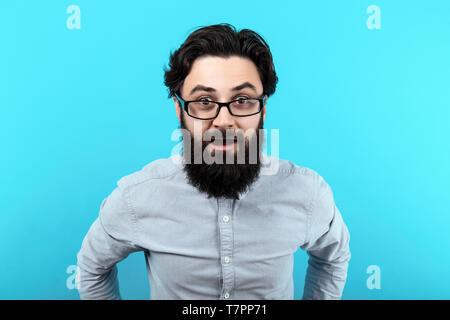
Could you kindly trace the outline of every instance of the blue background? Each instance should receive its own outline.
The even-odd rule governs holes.
[[[280,130],[280,157],[315,170],[332,186],[336,202],[350,231],[352,257],[343,299],[450,299],[449,179],[450,175],[450,40],[449,1],[165,1],[79,1],[2,1],[0,5],[0,170],[0,299],[79,299],[78,291],[66,287],[68,265],[76,265],[76,256],[84,236],[97,216],[101,202],[113,189],[120,178],[138,170],[155,159],[168,157],[176,142],[170,141],[171,133],[178,125],[173,104],[163,84],[163,67],[167,64],[170,51],[176,49],[196,27],[224,22],[258,31],[271,46],[279,82],[275,95],[269,98],[265,128]],[[148,299],[150,294],[143,253],[133,254],[118,264],[122,298],[127,299]],[[299,250],[295,256],[295,299],[301,299],[307,260],[306,253]],[[81,30],[68,30],[66,8],[73,3],[81,8]],[[367,7],[374,4],[381,8],[381,30],[367,29]],[[369,265],[378,265],[381,271],[381,289],[371,289],[366,286]]]

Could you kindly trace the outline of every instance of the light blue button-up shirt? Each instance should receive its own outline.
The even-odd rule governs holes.
[[[300,248],[307,251],[309,258],[303,294],[303,299],[340,299],[345,285],[350,254],[349,247],[349,232],[334,201],[332,190],[320,175],[311,169],[296,165],[289,161],[265,155],[262,173],[250,189],[237,200],[221,198],[208,198],[187,182],[187,178],[182,166],[182,155],[175,155],[165,159],[161,159],[151,162],[141,170],[120,179],[115,189],[101,203],[99,214],[83,240],[81,248],[77,255],[79,292],[82,299],[121,299],[118,283],[116,264],[133,252],[144,251],[151,291],[151,299],[293,299],[293,255]]]

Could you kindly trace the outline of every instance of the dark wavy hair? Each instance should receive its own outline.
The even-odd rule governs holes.
[[[274,67],[272,55],[269,47],[265,40],[257,33],[248,29],[243,29],[237,32],[234,26],[227,23],[218,24],[202,27],[191,33],[180,48],[170,54],[169,69],[164,66],[164,83],[168,89],[169,93],[168,98],[172,97],[175,93],[180,94],[180,90],[186,77],[189,73],[195,59],[201,56],[206,55],[222,57],[227,58],[231,56],[245,57],[251,59],[256,66],[263,86],[263,94],[271,95],[275,92],[278,79]]]

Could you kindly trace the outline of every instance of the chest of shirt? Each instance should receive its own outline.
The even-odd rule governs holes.
[[[281,193],[269,198],[256,193],[250,193],[242,200],[208,198],[200,194],[193,188],[167,183],[160,183],[157,188],[152,189],[151,192],[134,194],[131,198],[136,227],[138,244],[148,250],[208,259],[216,259],[220,257],[221,250],[232,249],[234,258],[246,263],[250,263],[264,259],[269,259],[293,253],[303,243],[307,230],[308,209],[300,199],[294,199],[289,195]]]

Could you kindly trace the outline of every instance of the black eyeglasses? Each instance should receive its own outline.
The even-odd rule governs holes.
[[[246,98],[244,97],[224,103],[208,100],[208,98],[202,98],[198,100],[184,101],[178,94],[174,93],[174,94],[188,115],[194,118],[202,120],[209,120],[217,117],[222,107],[226,107],[231,115],[239,117],[245,117],[254,115],[260,113],[263,108],[266,98],[265,96],[258,98]]]

